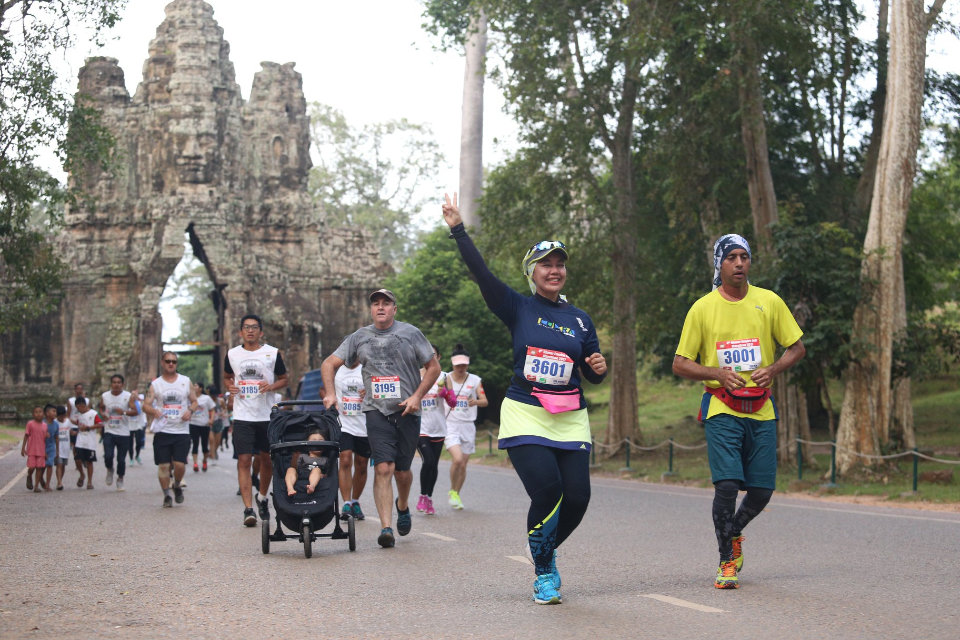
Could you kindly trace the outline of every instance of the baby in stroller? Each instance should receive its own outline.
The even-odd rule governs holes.
[[[329,459],[324,450],[314,449],[305,455],[298,451],[294,451],[291,456],[290,465],[285,473],[285,480],[288,496],[293,496],[300,492],[310,494],[314,492],[320,480],[326,476],[324,472],[328,465]],[[326,441],[328,435],[322,427],[312,429],[308,436],[307,441]]]

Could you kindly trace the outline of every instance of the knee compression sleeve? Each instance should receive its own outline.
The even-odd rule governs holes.
[[[734,521],[739,482],[730,480],[721,480],[715,484],[715,494],[713,502],[713,518],[720,556],[722,560],[729,560],[732,555],[732,547],[731,540],[735,526]]]
[[[743,500],[734,517],[732,534],[734,537],[739,535],[748,523],[762,511],[768,503],[772,496],[773,491],[765,488],[751,487],[747,489],[746,497]]]

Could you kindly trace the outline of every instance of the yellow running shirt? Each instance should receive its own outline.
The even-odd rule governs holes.
[[[789,347],[802,337],[802,331],[782,299],[771,291],[750,284],[746,297],[738,301],[725,300],[717,289],[697,300],[687,314],[676,354],[694,361],[708,367],[722,367],[737,371],[747,382],[747,386],[757,386],[750,381],[752,370],[768,366],[776,360],[776,344]],[[776,419],[772,402],[768,402],[757,412],[751,414],[737,413],[715,397],[711,397],[709,410],[703,419],[722,413],[763,421]],[[704,384],[715,388],[721,386],[715,379]]]

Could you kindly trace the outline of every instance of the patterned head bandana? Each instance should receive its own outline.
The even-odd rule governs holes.
[[[719,287],[722,283],[720,275],[720,266],[723,261],[732,250],[739,249],[745,250],[752,261],[752,254],[749,244],[746,239],[737,234],[725,234],[716,241],[714,248],[714,268],[713,289]]]

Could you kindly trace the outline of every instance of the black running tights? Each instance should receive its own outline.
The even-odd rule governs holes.
[[[420,494],[432,497],[432,495],[438,476],[438,464],[444,445],[444,438],[434,438],[427,436],[420,436],[417,447],[423,461],[420,473]]]
[[[585,450],[567,450],[538,445],[521,445],[507,449],[510,460],[518,474],[531,501],[527,519],[528,538],[538,575],[545,572],[553,557],[553,553],[577,527],[585,514],[590,498],[589,452]]]
[[[713,517],[721,561],[730,560],[732,555],[732,538],[738,537],[749,522],[763,510],[771,498],[773,491],[765,488],[751,487],[746,488],[746,495],[737,510],[736,504],[739,488],[739,482],[732,480],[722,480],[715,483],[715,494],[713,504]]]

